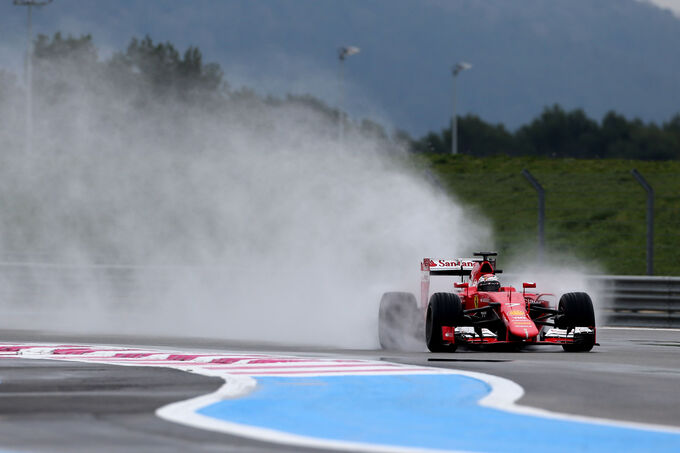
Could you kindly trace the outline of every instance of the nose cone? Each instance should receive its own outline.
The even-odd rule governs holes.
[[[520,321],[510,320],[508,324],[508,329],[511,334],[517,337],[524,339],[531,339],[535,338],[538,334],[538,330],[534,323],[530,320],[524,321]]]
[[[507,321],[507,326],[511,335],[524,339],[530,339],[534,338],[538,335],[539,331],[524,309],[515,309],[513,310],[509,310],[504,313]]]
[[[534,323],[531,319],[526,311],[524,298],[522,293],[510,292],[508,295],[508,300],[501,307],[502,314],[506,324],[509,334],[520,339],[530,340],[538,337],[539,331]]]

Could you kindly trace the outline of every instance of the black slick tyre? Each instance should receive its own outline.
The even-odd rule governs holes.
[[[426,317],[426,342],[428,349],[432,352],[455,352],[457,345],[444,342],[442,336],[442,326],[450,326],[454,327],[460,324],[463,314],[462,303],[458,295],[450,293],[436,293],[431,296],[428,306]]]
[[[413,294],[404,292],[389,292],[383,294],[380,302],[379,311],[379,324],[378,328],[380,346],[384,349],[397,350],[407,349],[409,344],[414,342],[420,317],[416,299]]]
[[[571,293],[566,293],[560,298],[558,306],[558,314],[556,317],[556,325],[561,328],[565,328],[570,330],[576,327],[587,327],[595,330],[595,315],[592,301],[589,295],[583,292],[573,292]],[[566,352],[586,352],[591,350],[595,344],[594,334],[574,334],[574,343],[561,345]]]

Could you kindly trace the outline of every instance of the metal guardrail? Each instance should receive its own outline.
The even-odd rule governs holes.
[[[602,324],[612,326],[632,326],[666,328],[680,328],[680,277],[628,276],[602,276],[591,278],[592,285],[597,288],[598,298],[598,305],[602,319]]]

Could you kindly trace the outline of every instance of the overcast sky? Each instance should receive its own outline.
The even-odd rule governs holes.
[[[663,8],[666,8],[672,10],[680,18],[680,0],[645,0],[651,2]]]
[[[625,22],[637,13],[615,11],[619,5],[641,7],[633,1],[590,0],[602,10],[590,9],[596,19],[560,20],[578,9],[565,6],[585,1],[515,0],[507,3],[495,1],[403,0],[230,1],[198,0],[58,0],[34,12],[34,33],[91,34],[102,58],[125,49],[131,38],[148,34],[157,42],[171,41],[181,51],[192,45],[200,47],[205,61],[220,63],[231,86],[249,86],[264,94],[309,93],[334,106],[338,103],[338,64],[335,49],[342,44],[358,45],[363,51],[346,62],[346,109],[355,116],[365,117],[418,134],[446,126],[451,117],[450,65],[459,59],[472,61],[474,69],[460,77],[459,113],[474,113],[489,121],[516,127],[537,115],[544,106],[559,103],[567,108],[581,108],[597,119],[610,109],[647,120],[664,121],[677,111],[679,91],[673,78],[679,61],[668,48],[679,28],[669,13],[667,20],[659,22]],[[0,0],[0,68],[20,74],[26,42],[26,7],[12,6],[12,0]],[[680,17],[680,0],[652,0],[659,6],[670,8]],[[463,5],[475,10],[452,25]],[[579,76],[563,80],[566,70],[578,71]],[[526,32],[511,39],[505,39],[517,29]],[[643,45],[660,42],[665,50]],[[296,10],[305,17],[287,17]],[[521,25],[512,30],[513,20]],[[554,55],[564,53],[557,62]]]

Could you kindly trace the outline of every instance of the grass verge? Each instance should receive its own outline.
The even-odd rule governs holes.
[[[503,261],[528,254],[534,257],[537,240],[537,193],[520,172],[527,168],[543,186],[546,193],[546,217],[545,230],[546,252],[568,259],[575,258],[583,262],[596,264],[603,273],[643,276],[646,272],[646,193],[630,173],[635,167],[655,189],[654,275],[680,275],[680,162],[676,161],[648,161],[613,159],[567,159],[499,156],[483,158],[427,154],[413,156],[416,166],[432,171],[445,190],[490,220],[495,230],[496,248],[504,257]]]

